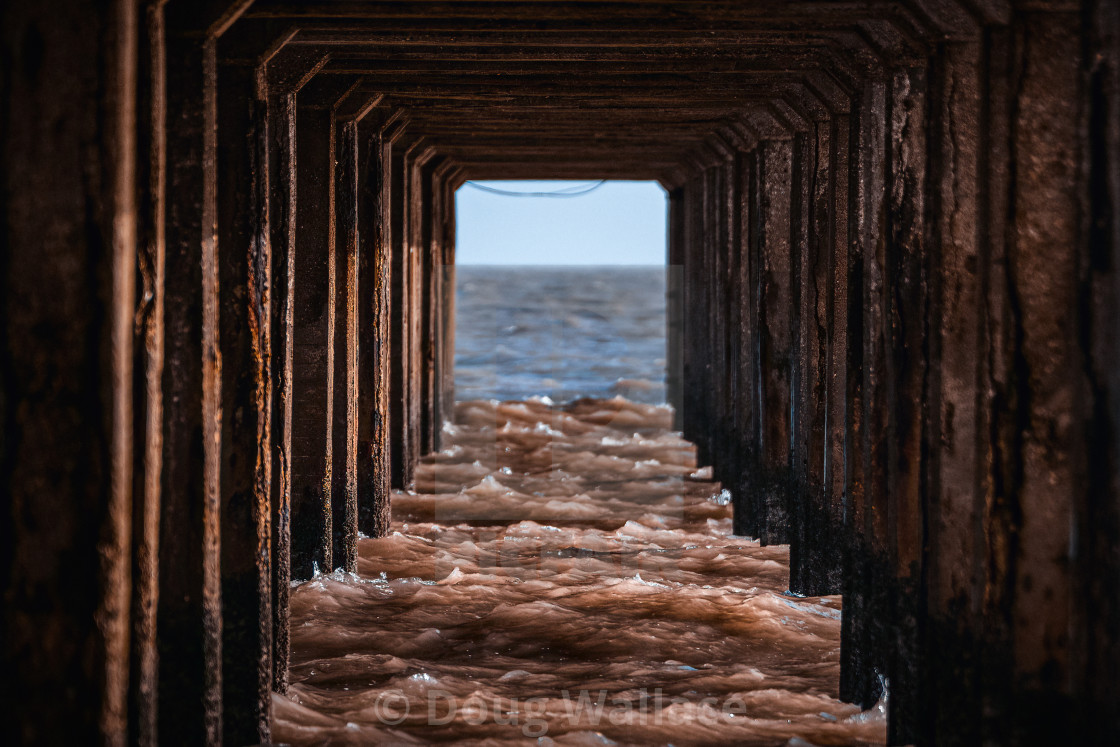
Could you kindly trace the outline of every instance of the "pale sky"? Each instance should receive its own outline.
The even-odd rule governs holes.
[[[465,183],[456,193],[456,264],[631,265],[664,265],[666,261],[667,202],[664,190],[655,182],[610,181],[589,194],[565,198],[504,196],[485,192]],[[483,186],[518,192],[548,192],[564,189],[574,191],[594,185],[594,181],[509,181],[478,181]]]

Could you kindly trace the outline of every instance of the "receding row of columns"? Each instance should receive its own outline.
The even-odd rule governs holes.
[[[1101,5],[1090,18],[1071,11],[1024,10],[968,39],[940,43],[929,62],[870,72],[844,106],[782,117],[781,128],[718,138],[703,169],[671,191],[671,260],[684,282],[671,296],[671,329],[679,329],[681,427],[734,496],[736,533],[791,546],[791,592],[806,594],[844,593],[841,697],[870,706],[889,681],[891,743],[956,743],[980,737],[998,743],[1055,743],[1116,735],[1117,638],[1115,594],[1120,590],[1115,403],[1116,298],[1113,204],[1116,183],[1115,54],[1102,46],[1115,30],[1115,10]]]
[[[325,57],[268,47],[277,30],[265,24],[227,33],[233,19],[188,3],[121,3],[109,14],[91,5],[61,26],[30,7],[5,12],[6,47],[25,55],[4,95],[21,119],[8,119],[5,153],[9,253],[5,251],[5,440],[4,477],[13,523],[6,522],[5,700],[23,710],[4,716],[5,727],[19,743],[267,743],[273,693],[287,688],[289,581],[336,569],[356,571],[358,533],[380,537],[389,531],[389,487],[409,488],[418,457],[436,448],[452,393],[450,317],[457,171],[410,130],[406,119],[341,76],[315,76]],[[52,115],[81,130],[50,132]],[[94,167],[93,178],[68,179],[57,175]],[[24,147],[41,154],[33,172],[27,171]],[[48,93],[53,86],[75,89],[67,99]],[[53,29],[59,37],[35,41],[41,29]],[[38,177],[56,180],[49,189],[36,187]]]

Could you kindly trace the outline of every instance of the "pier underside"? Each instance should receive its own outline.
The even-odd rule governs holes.
[[[358,537],[388,534],[390,490],[413,485],[421,458],[441,449],[442,423],[453,416],[454,191],[467,179],[561,178],[658,180],[670,194],[668,385],[680,429],[731,496],[735,534],[789,547],[790,590],[807,595],[843,594],[839,695],[867,708],[889,681],[891,743],[1106,744],[1120,741],[1120,252],[1120,10],[1110,0],[521,1],[43,0],[0,10],[0,270],[0,560],[3,729],[13,743],[269,743],[274,693],[288,689],[290,581],[320,569],[357,569]]]

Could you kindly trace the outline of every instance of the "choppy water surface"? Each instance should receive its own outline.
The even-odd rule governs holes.
[[[639,402],[660,403],[665,401],[666,267],[499,267],[463,266],[456,268],[456,391],[459,400],[485,399],[520,400],[533,396],[547,396],[560,403],[581,397],[607,397],[622,395]]]
[[[693,447],[669,430],[670,410],[616,398],[553,407],[546,401],[460,403],[441,452],[424,461],[413,493],[394,495],[394,532],[389,538],[360,540],[359,575],[322,575],[292,590],[293,685],[289,696],[275,696],[274,739],[295,744],[767,744],[851,744],[884,742],[886,722],[880,707],[865,714],[837,700],[840,598],[796,598],[786,595],[788,551],[730,535],[730,510],[716,485],[695,467]]]

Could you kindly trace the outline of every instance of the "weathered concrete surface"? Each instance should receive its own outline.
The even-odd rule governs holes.
[[[166,9],[165,54],[170,61],[166,76],[166,122],[165,144],[168,169],[166,185],[166,240],[163,476],[160,537],[159,604],[157,619],[159,668],[157,733],[179,734],[186,741],[201,743],[220,739],[222,729],[220,535],[221,352],[218,343],[218,271],[214,233],[216,229],[216,51],[213,38],[195,33],[198,27],[184,19],[183,8],[170,3]]]
[[[219,331],[221,354],[221,544],[223,713],[237,714],[239,718],[223,720],[223,739],[228,743],[268,742],[271,714],[272,653],[271,488],[272,470],[271,277],[267,107],[254,64],[225,62],[225,42],[219,42],[221,84],[217,101],[217,131],[230,134],[219,138],[216,163],[218,181],[217,241],[218,245]]]
[[[841,693],[869,705],[890,679],[892,743],[1112,743],[1120,734],[1113,707],[1120,669],[1120,383],[1117,197],[1120,193],[1120,13],[1104,0],[825,3],[705,2],[302,3],[281,1],[117,3],[95,8],[64,2],[3,10],[4,212],[0,477],[5,508],[3,641],[8,677],[3,724],[20,740],[155,744],[162,734],[190,743],[267,741],[268,689],[286,687],[288,581],[337,566],[353,568],[357,535],[387,532],[389,484],[408,487],[421,454],[436,448],[453,393],[454,191],[466,178],[657,178],[670,192],[668,388],[682,428],[734,497],[736,533],[792,545],[791,591],[845,593]]]
[[[358,496],[358,529],[371,537],[385,536],[389,530],[390,457],[389,408],[389,360],[387,343],[389,332],[389,275],[390,259],[385,234],[383,186],[387,181],[381,128],[384,118],[384,112],[376,112],[362,120],[358,136],[359,191],[357,197],[359,246],[358,255],[358,285],[365,290],[358,295],[357,319],[358,345],[357,417],[358,421]]]
[[[139,16],[135,2],[116,2],[97,7],[61,2],[5,6],[1,14],[4,79],[0,87],[0,166],[3,182],[0,200],[2,289],[0,293],[0,424],[0,585],[4,599],[0,622],[0,656],[5,672],[0,716],[7,741],[14,743],[126,743],[128,733],[130,600],[134,468],[133,329],[137,243],[136,86]],[[143,434],[138,452],[148,454]]]
[[[1108,706],[1120,686],[1120,640],[1113,634],[1120,626],[1120,427],[1120,367],[1114,364],[1120,354],[1120,207],[1120,31],[1120,8],[1105,2],[1090,3],[1090,55],[1085,59],[1087,93],[1090,104],[1084,161],[1089,182],[1089,219],[1086,225],[1089,254],[1081,292],[1089,302],[1082,307],[1089,330],[1089,386],[1094,403],[1086,446],[1088,484],[1084,503],[1077,506],[1076,532],[1081,541],[1075,563],[1080,583],[1076,586],[1074,616],[1083,633],[1073,638],[1073,679],[1078,721],[1087,725],[1086,738],[1103,742],[1120,732],[1120,716]]]
[[[335,297],[332,277],[335,228],[332,212],[333,170],[332,158],[333,124],[332,108],[343,92],[336,81],[312,81],[297,94],[296,216],[293,357],[291,532],[291,577],[309,579],[315,566],[324,571],[333,568],[333,517],[331,507],[333,440],[333,398],[335,345],[333,341]]]
[[[335,323],[334,328],[334,383],[331,431],[333,460],[331,498],[333,555],[332,567],[356,572],[358,518],[357,505],[358,413],[357,370],[359,337],[357,328],[359,296],[363,289],[358,284],[359,245],[358,202],[358,121],[341,110],[353,104],[347,101],[335,111],[333,127],[333,151],[331,160],[334,165],[333,202],[336,241],[333,262]]]

